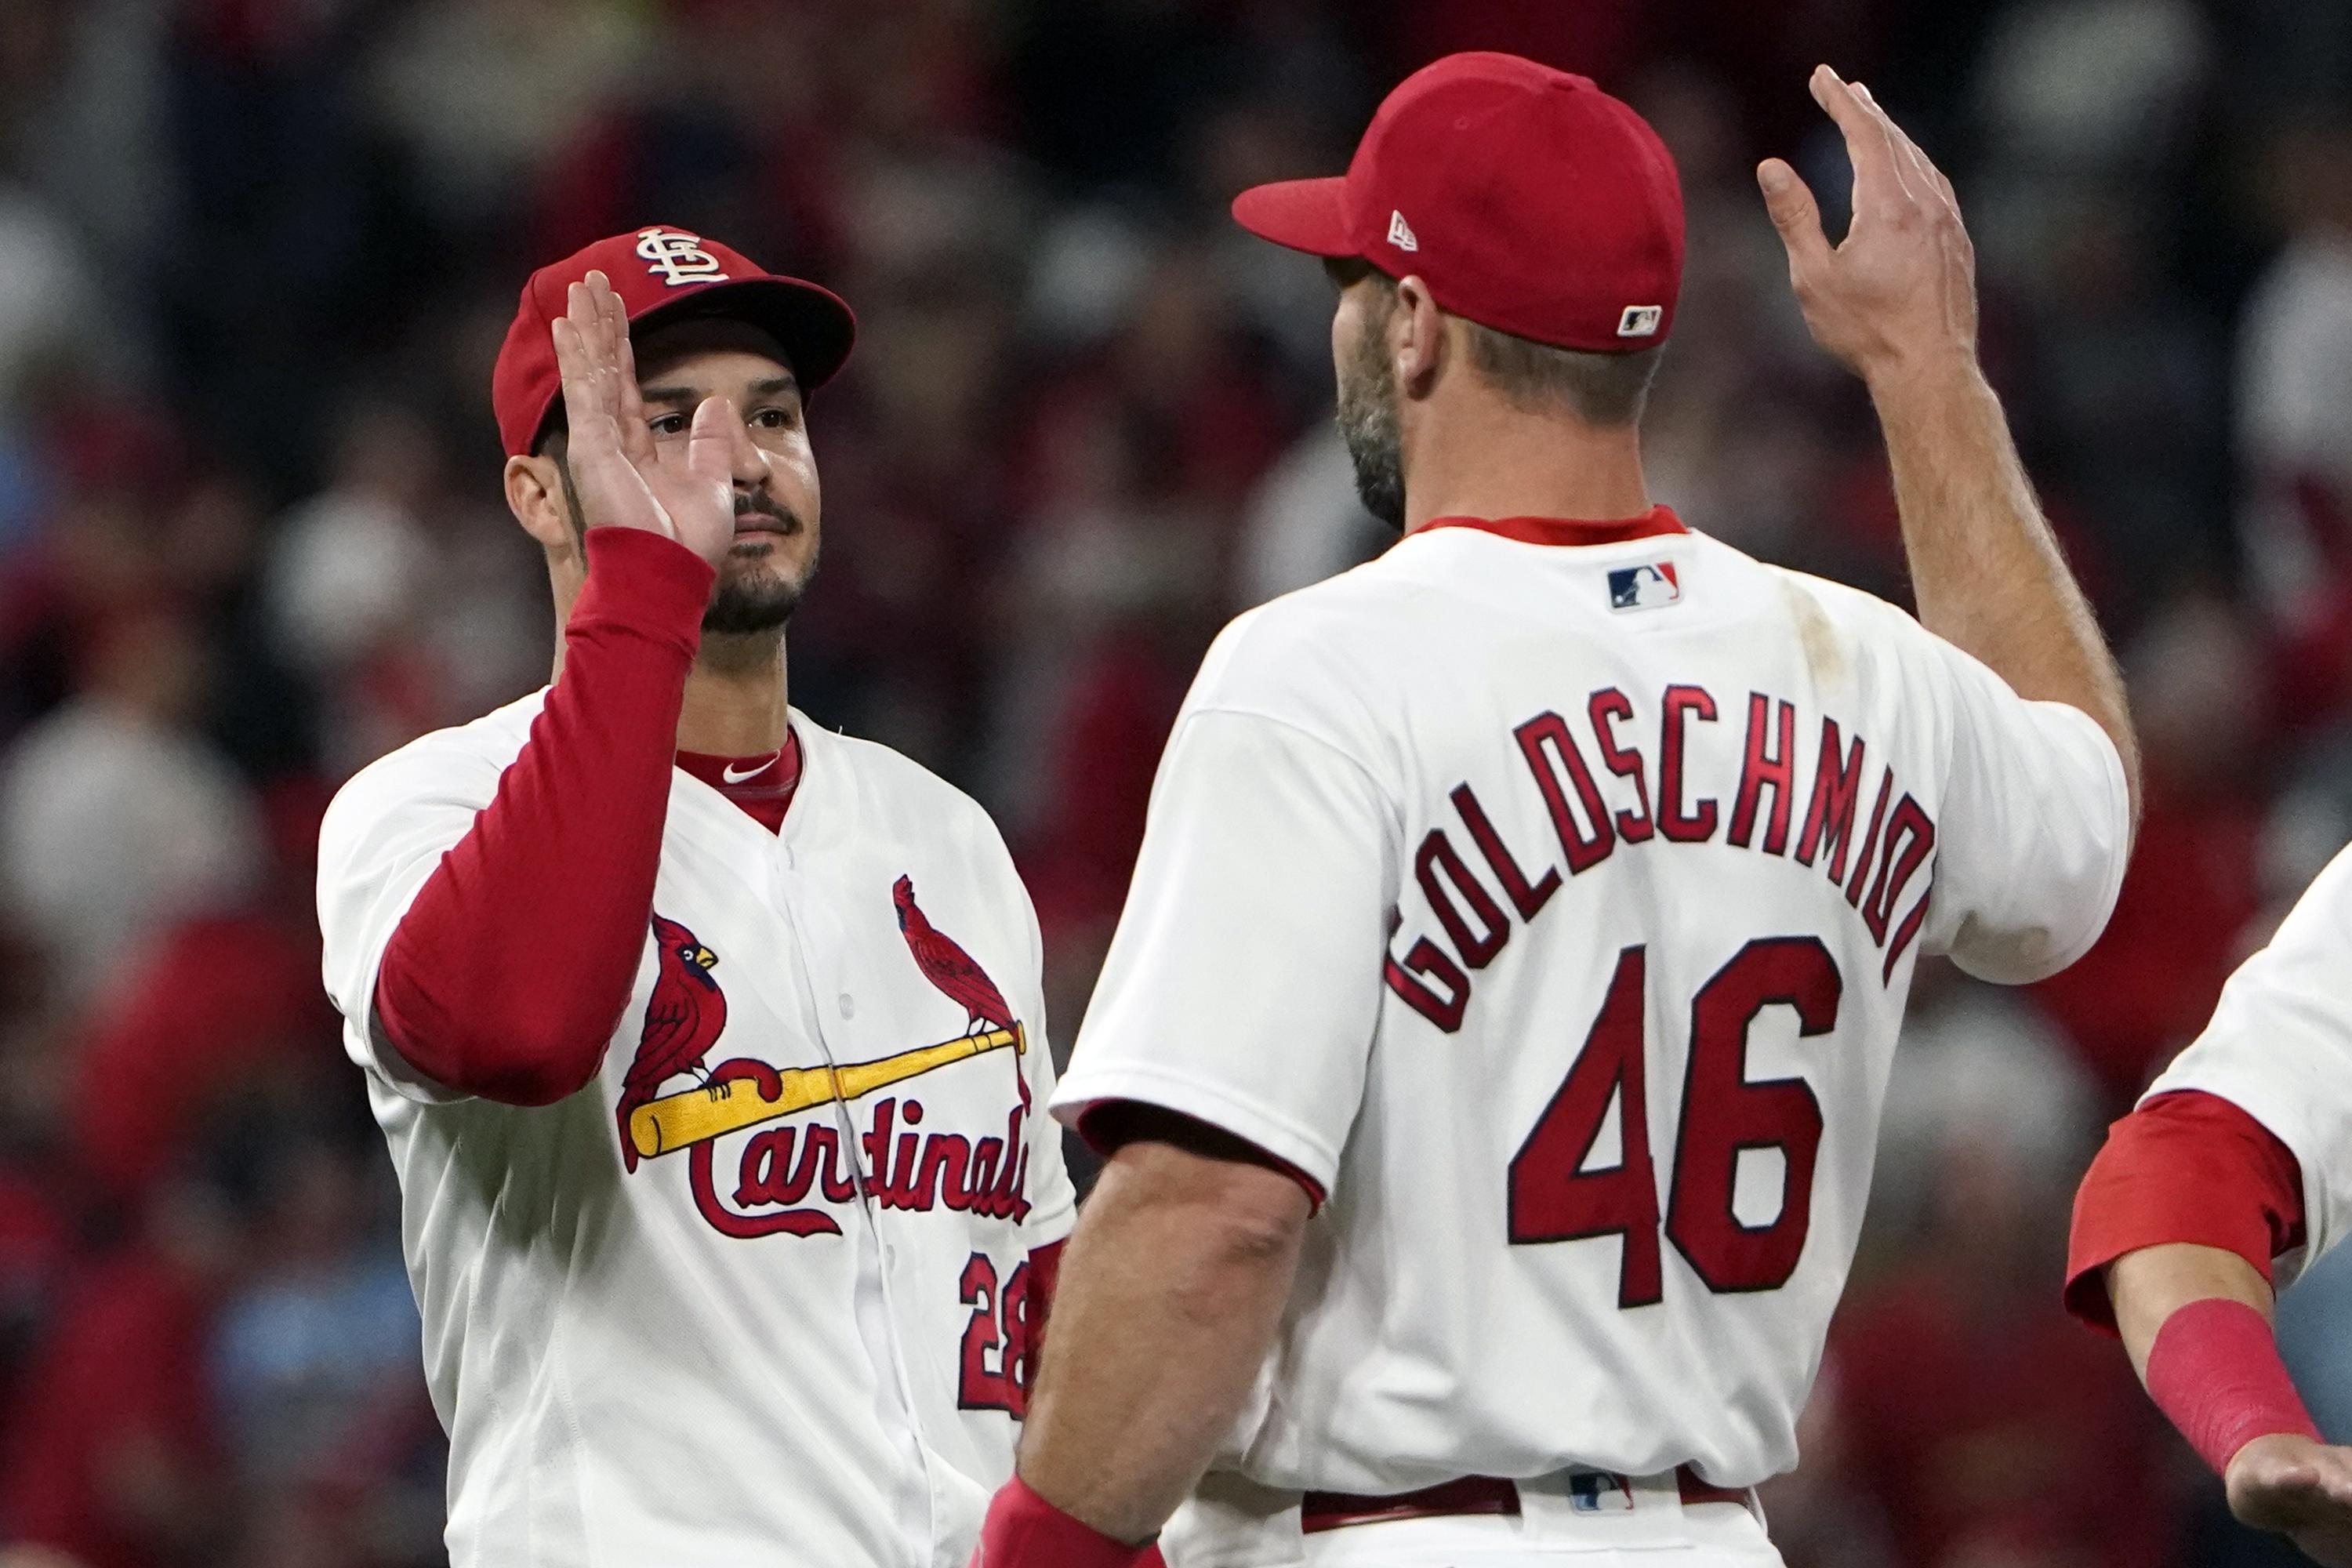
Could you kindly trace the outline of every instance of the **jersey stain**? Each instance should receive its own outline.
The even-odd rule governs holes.
[[[1815,596],[1799,582],[1788,575],[1776,574],[1781,593],[1795,622],[1800,646],[1817,685],[1826,685],[1842,680],[1846,674],[1846,659],[1832,626]]]

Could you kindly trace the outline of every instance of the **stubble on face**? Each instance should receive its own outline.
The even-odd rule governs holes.
[[[761,542],[736,544],[719,566],[717,580],[700,627],[705,635],[751,636],[783,629],[797,608],[819,562],[819,546],[814,541],[796,573],[770,564],[778,552],[773,545]],[[791,538],[809,531],[798,514],[763,491],[738,491],[735,498],[737,518],[756,514],[770,520],[780,532]],[[584,546],[585,515],[571,472],[564,445],[560,438],[548,448],[555,460],[573,539]]]
[[[1400,396],[1394,372],[1385,350],[1384,320],[1373,321],[1368,313],[1350,348],[1337,387],[1336,421],[1352,465],[1357,491],[1365,509],[1378,520],[1402,533],[1405,520],[1405,494],[1402,463]]]
[[[808,552],[796,572],[775,564],[776,546],[763,542],[737,543],[720,566],[717,584],[704,616],[701,629],[710,636],[748,636],[780,630],[788,624],[816,569],[819,557],[817,541],[811,540]],[[737,517],[756,514],[769,520],[787,538],[808,532],[804,521],[761,490],[736,496]]]

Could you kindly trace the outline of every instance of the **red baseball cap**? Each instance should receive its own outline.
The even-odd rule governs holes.
[[[845,300],[814,283],[768,272],[727,246],[675,226],[655,226],[596,242],[562,261],[541,268],[529,279],[492,374],[492,403],[508,454],[528,454],[561,394],[561,379],[551,336],[551,322],[566,313],[568,287],[595,269],[605,272],[635,330],[689,317],[721,317],[747,321],[769,332],[783,350],[804,396],[833,377],[848,357],[856,336],[856,318]]]
[[[1475,52],[1446,56],[1405,79],[1379,107],[1344,176],[1285,182],[1243,191],[1231,209],[1241,226],[1280,245],[1326,257],[1357,257],[1396,279],[1417,273],[1443,309],[1496,330],[1559,347],[1595,352],[1637,351],[1664,341],[1671,328],[1684,256],[1684,213],[1677,174],[1669,152],[1642,117],[1589,80],[1507,53]]]

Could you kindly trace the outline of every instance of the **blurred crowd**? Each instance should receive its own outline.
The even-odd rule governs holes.
[[[553,635],[539,560],[501,508],[488,369],[527,271],[597,237],[658,222],[708,234],[844,292],[864,322],[857,354],[811,418],[826,494],[824,568],[791,635],[792,698],[815,721],[893,743],[977,794],[1003,824],[1042,912],[1057,1045],[1067,1047],[1125,887],[1161,740],[1200,652],[1225,617],[1378,551],[1329,422],[1328,288],[1313,264],[1246,239],[1223,212],[1244,184],[1339,169],[1382,90],[1447,48],[1507,47],[1595,77],[1650,115],[1678,156],[1691,222],[1685,301],[1646,431],[1655,491],[1695,525],[1769,558],[1903,595],[1893,498],[1866,401],[1808,346],[1748,172],[1761,152],[1789,154],[1837,207],[1843,155],[1801,89],[1816,58],[1863,79],[1956,177],[1981,258],[1987,359],[2051,510],[2126,664],[2147,756],[2147,821],[2109,935],[2072,972],[2021,994],[1924,969],[1895,1087],[1871,1232],[1809,1419],[1809,1458],[1767,1501],[1796,1568],[2130,1568],[2273,1561],[2214,1517],[2217,1491],[2138,1397],[2126,1363],[2057,1312],[2067,1196],[2104,1124],[2200,1025],[2224,976],[2352,828],[2352,7],[2323,0],[0,0],[0,1563],[116,1568],[399,1568],[438,1562],[443,1453],[424,1390],[388,1166],[320,988],[309,877],[322,804],[357,765],[541,683]],[[2352,1280],[2318,1277],[2288,1300],[2287,1335],[2305,1378],[2338,1438],[2352,1435]]]

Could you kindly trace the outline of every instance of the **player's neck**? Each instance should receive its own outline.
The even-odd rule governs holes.
[[[1405,466],[1407,533],[1439,517],[1538,517],[1605,521],[1641,516],[1652,504],[1643,480],[1637,426],[1602,427],[1522,412],[1497,399],[1479,398],[1444,408],[1425,407]]]
[[[788,731],[786,659],[782,628],[739,637],[705,633],[685,688],[677,731],[678,749],[719,756],[751,757],[776,750],[783,744]]]

